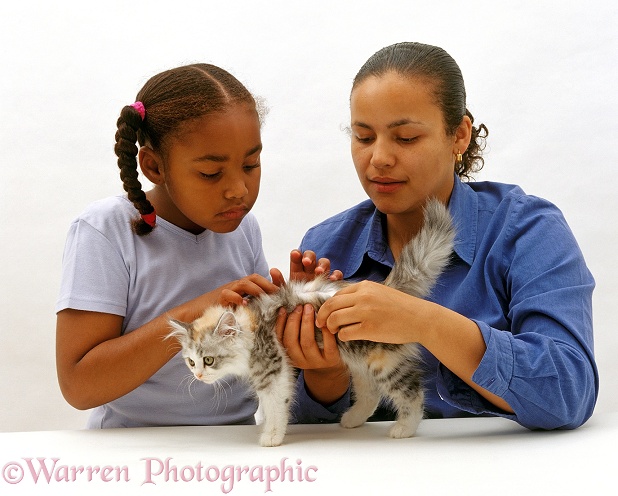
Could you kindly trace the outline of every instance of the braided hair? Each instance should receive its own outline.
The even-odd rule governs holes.
[[[369,58],[361,68],[353,80],[352,90],[370,76],[381,76],[388,72],[392,71],[405,76],[427,78],[434,82],[434,95],[443,115],[447,135],[453,135],[466,114],[474,124],[474,118],[466,107],[466,92],[463,77],[460,69],[456,62],[446,51],[439,47],[413,42],[403,42],[394,44],[381,49]],[[461,178],[470,179],[472,174],[481,170],[484,164],[482,152],[485,147],[485,139],[488,134],[488,129],[483,123],[478,126],[472,126],[470,144],[462,155],[462,160],[455,163],[455,173]]]
[[[177,137],[182,123],[211,113],[223,111],[232,104],[246,102],[257,107],[256,101],[246,87],[228,72],[216,66],[208,64],[192,64],[165,71],[150,78],[138,93],[135,104],[125,106],[121,111],[117,124],[115,151],[124,189],[139,214],[132,222],[132,227],[135,233],[140,236],[150,233],[156,224],[154,208],[146,196],[138,177],[138,145],[150,147],[153,151],[164,155],[171,139]]]

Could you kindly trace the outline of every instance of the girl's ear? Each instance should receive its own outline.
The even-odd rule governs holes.
[[[156,185],[162,185],[165,181],[162,162],[160,156],[147,146],[142,146],[139,150],[138,155],[140,168],[145,177],[152,183]]]

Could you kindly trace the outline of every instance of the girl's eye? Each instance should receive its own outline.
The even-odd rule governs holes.
[[[190,358],[187,359],[190,366],[193,367],[195,366],[195,362]]]
[[[364,143],[370,143],[373,139],[373,137],[360,136],[356,135],[355,134],[355,139],[357,142]]]
[[[259,168],[261,164],[259,163],[261,162],[257,162],[257,163],[249,165],[244,165],[243,167],[245,171],[250,171]]]
[[[213,173],[215,174],[210,174],[202,173],[200,172],[201,177],[202,177],[205,179],[212,179],[210,180],[216,179],[221,176],[221,172]]]
[[[215,360],[214,357],[210,356],[206,356],[205,358],[204,356],[204,366],[212,366]]]
[[[400,137],[399,140],[400,141],[404,143],[411,143],[417,140],[417,137],[413,137],[409,138],[405,137]]]

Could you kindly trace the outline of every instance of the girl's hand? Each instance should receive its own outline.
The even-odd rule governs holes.
[[[364,281],[349,286],[341,290],[323,304],[316,317],[316,325],[324,330],[334,334],[338,333],[339,339],[343,341],[356,340],[366,340],[399,344],[419,341],[419,329],[423,329],[425,324],[424,317],[425,306],[428,302],[375,282]]]
[[[272,282],[260,275],[254,274],[229,283],[215,290],[215,303],[225,306],[232,305],[243,305],[247,303],[244,297],[251,296],[257,296],[263,293],[272,293],[278,290],[279,286],[283,283],[283,278],[280,272],[276,269],[271,269]]]
[[[298,250],[293,250],[290,254],[290,279],[295,280],[308,281],[314,279],[317,275],[328,274],[328,279],[335,280],[341,280],[343,277],[342,271],[336,270],[330,273],[330,260],[326,258],[320,258],[317,262],[315,252],[308,250],[302,253]]]

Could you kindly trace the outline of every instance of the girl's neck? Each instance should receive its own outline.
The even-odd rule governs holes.
[[[204,227],[199,226],[192,222],[183,215],[172,201],[163,186],[155,185],[151,190],[146,193],[147,198],[152,204],[156,210],[158,216],[175,225],[193,234],[198,235],[205,231]]]

